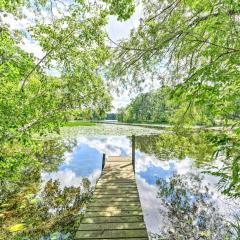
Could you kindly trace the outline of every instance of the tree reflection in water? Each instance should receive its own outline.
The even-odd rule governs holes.
[[[167,132],[154,137],[150,136],[141,136],[137,137],[136,144],[137,148],[144,153],[153,154],[160,160],[164,161],[173,160],[182,160],[189,157],[192,161],[194,166],[200,168],[206,172],[220,178],[219,187],[224,194],[236,198],[240,198],[240,133],[239,135],[233,132],[229,133],[213,131],[201,131],[203,130],[192,132],[184,129],[181,133]]]
[[[1,227],[0,234],[0,239],[14,240],[43,239],[62,239],[71,238],[74,234],[74,227],[80,220],[82,215],[79,209],[83,209],[91,196],[92,192],[91,184],[88,179],[83,179],[82,183],[77,187],[67,187],[61,188],[59,181],[50,180],[43,186],[41,179],[41,171],[56,171],[60,163],[64,162],[64,155],[65,151],[69,151],[74,145],[74,143],[65,143],[53,141],[49,141],[38,144],[37,152],[33,153],[37,161],[21,170],[23,172],[16,172],[18,179],[12,182],[12,177],[1,183],[0,212],[0,223]]]
[[[58,171],[60,164],[66,160],[64,153],[69,152],[76,146],[76,142],[42,141],[27,147],[21,148],[15,144],[0,149],[0,165],[9,158],[8,164],[0,175],[0,239],[19,240],[39,239],[43,240],[56,239],[72,239],[75,225],[81,217],[80,209],[84,208],[92,192],[89,181],[85,180],[77,187],[60,187],[60,182],[51,180],[43,185],[41,172],[49,173]],[[182,176],[174,174],[169,180],[159,179],[159,196],[168,210],[167,215],[163,219],[170,222],[161,233],[160,239],[175,240],[189,239],[222,240],[233,239],[234,229],[223,217],[213,203],[208,188],[201,186],[201,182],[198,176]],[[181,163],[181,160],[188,158],[199,171],[206,171],[205,166],[215,164],[214,160],[219,156],[229,156],[222,161],[231,167],[226,168],[227,172],[224,176],[226,189],[224,193],[235,198],[239,195],[239,169],[238,165],[239,159],[239,143],[238,139],[214,132],[189,133],[180,135],[165,132],[158,136],[136,136],[136,143],[137,149],[143,157],[154,153],[157,162],[163,161],[167,163],[172,161]],[[216,163],[217,175],[221,180],[222,174]],[[128,150],[124,141],[123,152]],[[102,137],[99,142],[102,148]],[[236,228],[240,232],[240,227]],[[233,175],[228,169],[232,170]]]
[[[163,133],[158,136],[138,136],[136,142],[137,148],[142,152],[153,155],[160,161],[167,162],[169,161],[180,162],[185,159],[190,159],[194,168],[203,175],[213,175],[217,177],[219,190],[230,198],[228,202],[239,199],[240,193],[240,137],[234,133],[228,134],[224,132],[208,131],[189,132],[185,131],[177,134],[173,132]],[[190,239],[221,240],[240,239],[240,221],[239,216],[234,217],[231,222],[227,222],[214,203],[210,192],[208,186],[203,186],[199,173],[186,175],[179,175],[175,173],[168,179],[160,179],[156,182],[159,186],[159,196],[167,210],[167,216],[163,219],[169,219],[169,224],[165,228],[161,235],[156,238],[167,240],[186,240]],[[237,211],[235,215],[240,215]]]
[[[175,173],[168,179],[158,179],[157,184],[159,188],[158,197],[162,199],[162,203],[167,210],[166,219],[168,219],[168,224],[165,224],[165,228],[163,229],[161,234],[153,237],[158,239],[175,240],[199,239],[204,240],[229,240],[238,239],[239,236],[230,222],[226,221],[219,211],[219,210],[213,199],[209,188],[207,185],[203,185],[202,178],[198,175],[191,173],[187,177]]]

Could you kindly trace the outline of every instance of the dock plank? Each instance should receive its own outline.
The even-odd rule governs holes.
[[[85,239],[83,238],[89,239],[93,238],[97,239],[106,238],[116,238],[116,236],[119,238],[137,238],[137,239],[141,237],[148,237],[146,230],[147,229],[122,229],[120,230],[116,229],[114,230],[107,230],[101,231],[103,230],[89,231],[77,231],[76,238],[77,239]]]
[[[104,229],[111,230],[134,229],[143,229],[145,228],[145,224],[141,222],[136,222],[132,223],[105,223],[87,224],[81,224],[79,230],[88,230],[92,231],[96,230],[100,230]]]
[[[142,215],[142,211],[136,210],[108,210],[110,211],[104,210],[106,211],[98,211],[100,212],[93,211],[89,211],[86,213],[86,217],[90,217],[97,216],[95,217],[102,216],[140,216]],[[110,206],[109,208],[111,208]]]
[[[127,216],[120,216],[104,217],[100,216],[102,217],[93,217],[95,218],[90,217],[86,217],[82,220],[82,224],[89,223],[89,224],[100,223],[126,223],[139,222],[143,222],[143,217],[141,216],[131,216],[125,217]]]

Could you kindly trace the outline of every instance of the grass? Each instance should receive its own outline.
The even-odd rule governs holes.
[[[75,121],[77,122],[66,122],[64,125],[64,126],[69,127],[84,126],[95,126],[96,124],[97,123],[89,122],[79,122]]]

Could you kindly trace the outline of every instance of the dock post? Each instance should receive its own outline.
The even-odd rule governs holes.
[[[133,170],[135,174],[135,135],[132,135],[132,160]]]
[[[102,161],[102,171],[104,169],[106,156],[104,152],[103,154]]]

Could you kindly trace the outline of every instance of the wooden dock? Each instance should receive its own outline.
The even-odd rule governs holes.
[[[100,240],[123,239],[148,240],[148,235],[144,221],[136,183],[133,165],[131,157],[108,157],[100,178],[97,183],[93,198],[89,204],[85,216],[78,229],[75,239],[102,239]]]

